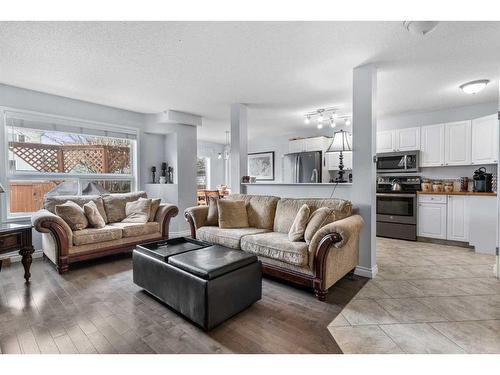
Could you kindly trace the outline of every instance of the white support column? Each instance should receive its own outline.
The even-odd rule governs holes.
[[[247,133],[247,107],[241,103],[231,104],[231,113],[230,117],[231,125],[231,143],[230,182],[231,192],[236,193],[240,193],[241,189],[241,177],[248,174],[247,167],[248,140]]]
[[[354,173],[352,191],[352,204],[357,207],[365,222],[365,226],[361,234],[360,240],[359,263],[356,269],[356,274],[367,277],[374,278],[377,272],[376,255],[376,170],[373,158],[376,153],[376,115],[377,73],[376,67],[370,64],[357,67],[353,70],[353,169]]]

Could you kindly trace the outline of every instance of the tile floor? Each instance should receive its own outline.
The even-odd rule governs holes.
[[[353,299],[327,327],[343,353],[500,353],[500,281],[493,276],[494,256],[478,254],[469,249],[451,246],[378,238],[377,260],[379,272],[376,278],[366,283]]]

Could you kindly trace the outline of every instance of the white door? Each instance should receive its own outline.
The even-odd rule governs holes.
[[[468,242],[469,238],[469,225],[467,205],[467,196],[450,195],[448,196],[447,213],[447,239],[457,241]]]
[[[472,120],[472,135],[471,139],[472,145],[472,155],[471,153],[472,164],[494,164],[498,162],[498,135],[499,137],[497,115],[492,115]]]
[[[445,161],[445,144],[444,140],[445,136],[445,128],[443,124],[424,126],[421,129],[421,146],[420,150],[421,164],[422,167],[430,167],[443,166]]]
[[[446,220],[447,213],[446,210],[446,204],[422,203],[418,203],[418,236],[439,239],[446,239]]]
[[[381,132],[377,132],[377,153],[392,152],[396,151],[395,144],[395,131],[379,131]]]
[[[445,165],[471,165],[471,121],[458,121],[460,122],[449,123],[445,124]]]
[[[300,152],[304,151],[304,139],[297,139],[299,140],[295,140],[289,141],[289,152],[292,153]]]
[[[410,151],[419,150],[421,145],[420,144],[420,127],[409,128],[401,129],[396,131],[396,140],[395,145],[396,151]]]

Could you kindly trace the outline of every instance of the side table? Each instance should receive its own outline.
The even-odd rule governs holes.
[[[22,263],[25,271],[24,276],[26,283],[29,283],[30,275],[30,269],[32,261],[32,255],[34,251],[32,244],[32,226],[29,224],[0,224],[0,254],[8,253],[14,250],[19,250],[19,253],[22,257]],[[0,259],[0,271],[1,269],[2,262]]]

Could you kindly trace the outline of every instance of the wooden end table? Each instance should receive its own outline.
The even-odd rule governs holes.
[[[19,255],[22,255],[22,263],[25,271],[24,276],[26,283],[29,283],[30,275],[30,269],[32,261],[32,255],[34,251],[32,244],[32,226],[29,224],[0,224],[0,254],[10,253],[14,250],[19,250]],[[2,260],[0,260],[0,271],[2,264]]]

